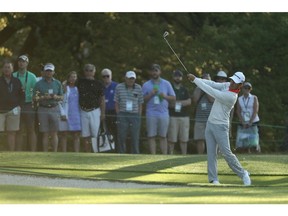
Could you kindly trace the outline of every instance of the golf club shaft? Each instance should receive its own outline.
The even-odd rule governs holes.
[[[186,71],[188,73],[189,73],[185,66],[180,59],[171,46],[166,38],[164,38],[166,42],[170,48],[177,58],[183,67]]]

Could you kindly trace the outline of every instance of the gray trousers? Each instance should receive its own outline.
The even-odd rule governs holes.
[[[232,153],[230,148],[229,133],[229,125],[221,124],[214,124],[207,122],[206,128],[205,131],[205,135],[207,148],[208,166],[208,178],[209,182],[214,181],[218,181],[217,160],[217,145],[218,145],[221,153],[224,158],[229,166],[233,171],[235,173],[241,178],[242,178],[244,174],[244,170],[236,156]]]

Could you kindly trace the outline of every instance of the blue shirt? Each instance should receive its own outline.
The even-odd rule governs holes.
[[[143,84],[142,90],[144,97],[150,93],[153,89],[153,88],[157,88],[158,90],[158,94],[156,94],[152,97],[150,99],[147,103],[146,106],[146,116],[165,117],[169,116],[168,105],[169,105],[168,101],[160,97],[159,96],[160,93],[164,93],[165,95],[172,96],[176,96],[174,91],[170,82],[166,80],[161,78],[159,84],[155,85],[151,80],[148,81]],[[155,103],[155,97],[159,97],[159,104]]]
[[[112,81],[108,87],[105,87],[104,94],[105,92],[105,100],[106,108],[105,106],[106,111],[111,110],[115,110],[115,104],[114,100],[115,90],[118,83],[113,81]]]

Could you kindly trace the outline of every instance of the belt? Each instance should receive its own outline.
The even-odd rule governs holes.
[[[89,109],[81,107],[81,111],[82,110],[86,112],[89,112],[94,110],[98,108],[91,108]]]
[[[40,105],[40,107],[49,108],[53,108],[57,106],[59,104],[54,105],[48,104],[50,105]]]

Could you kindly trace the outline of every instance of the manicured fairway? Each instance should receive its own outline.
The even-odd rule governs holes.
[[[225,204],[230,203],[265,204],[288,203],[288,155],[238,155],[240,162],[251,174],[252,186],[244,187],[241,180],[231,171],[222,157],[218,159],[220,186],[213,186],[207,183],[206,156],[191,155],[187,156],[137,155],[66,153],[19,153],[1,152],[0,157],[0,173],[4,173],[63,178],[118,181],[168,185],[173,186],[168,188],[145,189],[137,188],[123,188],[119,189],[103,188],[88,189],[80,188],[59,188],[9,185],[0,185],[0,203],[55,203],[59,204],[92,203],[96,204],[105,203],[115,204],[120,203],[129,204],[133,203],[142,204],[167,203],[184,204],[191,203],[202,204],[206,203]]]

